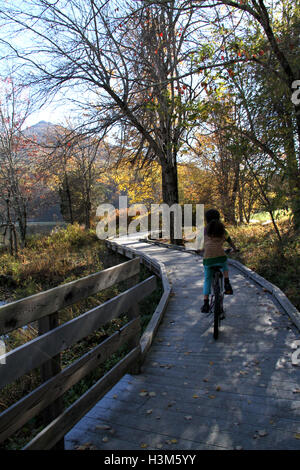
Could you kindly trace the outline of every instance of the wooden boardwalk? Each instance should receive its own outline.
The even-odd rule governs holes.
[[[65,437],[66,449],[78,449],[85,448],[111,450],[162,449],[166,450],[269,449],[300,449],[300,366],[292,366],[293,342],[300,339],[299,332],[286,314],[282,312],[269,295],[234,268],[229,268],[234,294],[225,298],[226,318],[223,322],[219,338],[216,342],[212,336],[212,318],[200,312],[202,303],[203,269],[201,258],[189,253],[172,250],[128,239],[126,245],[137,249],[165,264],[173,292],[157,335],[143,365],[141,375],[126,375]]]

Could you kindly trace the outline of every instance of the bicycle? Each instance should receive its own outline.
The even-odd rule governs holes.
[[[213,271],[212,285],[213,291],[209,307],[209,314],[214,313],[213,336],[216,341],[219,335],[219,331],[221,320],[225,319],[225,313],[223,305],[224,295],[224,279],[222,271],[220,266],[213,266],[209,268]],[[225,250],[226,255],[234,251],[231,247]]]

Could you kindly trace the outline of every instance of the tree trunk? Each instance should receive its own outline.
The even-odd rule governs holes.
[[[285,141],[285,149],[287,157],[287,173],[289,189],[290,202],[293,215],[293,222],[296,229],[300,229],[300,169],[299,171],[300,164],[297,160],[297,156],[295,146],[293,131],[293,125],[292,120],[290,115],[287,115],[286,120],[286,131],[287,133]],[[299,143],[300,145],[300,120],[297,119],[298,131]],[[300,117],[300,108],[298,112]]]
[[[71,194],[67,174],[65,174],[66,191],[68,203],[69,209],[70,222],[73,226],[74,221],[73,214],[72,205]]]
[[[240,180],[239,184],[238,195],[238,202],[239,220],[239,224],[243,224],[244,220],[243,209],[243,186]]]
[[[171,164],[167,162],[163,162],[162,167],[162,190],[163,202],[170,207],[174,204],[179,204],[178,185],[177,164]],[[170,218],[170,238],[172,244],[182,245],[182,239],[175,238],[174,231],[174,215],[171,211]]]

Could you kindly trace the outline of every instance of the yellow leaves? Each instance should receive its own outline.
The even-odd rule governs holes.
[[[126,192],[131,204],[138,203],[156,203],[161,201],[161,170],[159,165],[157,162],[153,162],[149,168],[138,169],[128,162],[125,161],[116,168],[110,170],[108,178],[117,185],[118,192]]]
[[[141,443],[140,447],[144,449],[148,447],[148,444],[146,443]]]
[[[297,433],[293,436],[297,439],[300,440],[300,433]]]

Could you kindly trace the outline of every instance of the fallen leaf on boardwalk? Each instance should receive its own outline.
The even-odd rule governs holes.
[[[143,392],[139,393],[139,396],[143,397],[148,395],[148,392]]]
[[[208,382],[208,379],[206,378],[203,379],[204,382]]]
[[[75,449],[78,450],[90,450],[91,448],[92,447],[93,447],[91,443],[89,442],[87,443],[85,443],[76,447]]]
[[[147,414],[151,414],[153,410],[151,409],[150,409],[146,411]]]
[[[162,444],[158,444],[157,443],[156,448],[161,449],[162,449],[163,445]]]
[[[268,433],[264,430],[260,430],[259,432],[258,430],[258,435],[261,437],[263,437],[267,435]]]
[[[185,416],[184,418],[187,420],[192,420],[192,416]]]
[[[193,398],[197,399],[195,398],[199,398],[200,397],[196,394],[194,394],[193,397]]]
[[[214,399],[216,397],[213,395],[209,395],[209,396],[210,399]]]
[[[113,395],[113,398],[116,399],[118,397],[115,393],[115,395]]]
[[[176,444],[178,442],[177,439],[172,439],[171,442],[172,444]]]
[[[155,397],[156,396],[156,392],[149,392],[149,396],[151,397]]]
[[[300,439],[300,433],[296,433],[294,436],[296,439]]]
[[[143,448],[147,448],[148,446],[149,445],[145,443],[141,443],[140,447]]]
[[[210,360],[209,365],[213,365],[214,363],[215,362],[211,361]]]
[[[109,441],[108,437],[105,436],[102,440],[102,442],[106,443],[107,442]]]
[[[111,426],[107,425],[97,425],[95,428],[95,430],[107,430],[111,429]]]
[[[235,450],[243,450],[242,446],[237,446],[236,445]]]
[[[219,385],[216,387],[216,391],[221,391],[221,387]]]

